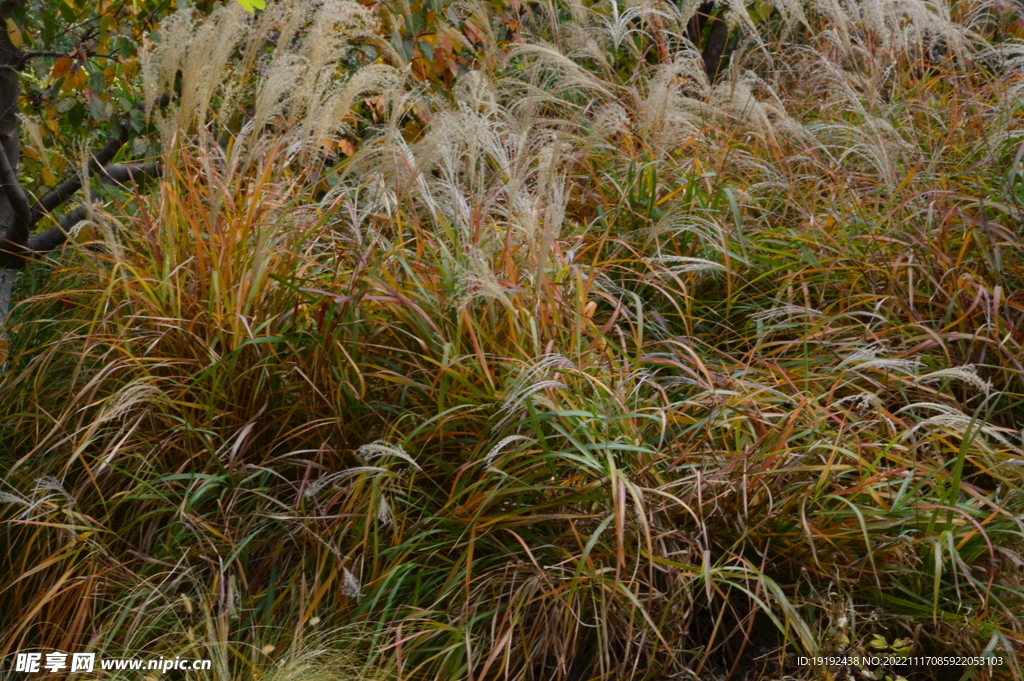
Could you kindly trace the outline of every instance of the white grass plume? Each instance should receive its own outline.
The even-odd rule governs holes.
[[[652,259],[655,262],[663,266],[669,271],[675,274],[711,272],[723,272],[728,271],[724,265],[710,260],[695,257],[677,256],[659,256]]]
[[[992,386],[990,382],[983,379],[978,375],[974,365],[969,364],[958,367],[952,367],[932,372],[919,377],[915,380],[919,383],[926,383],[938,381],[944,378],[952,379],[958,381],[967,385],[986,395],[991,392]]]
[[[0,492],[0,504],[17,504],[25,506],[29,506],[31,502],[21,497],[11,494],[3,492]]]
[[[484,459],[485,466],[489,468],[501,452],[502,449],[511,443],[531,439],[526,436],[517,434],[506,437],[501,440],[492,447],[485,456]]]
[[[362,586],[360,580],[351,572],[346,568],[344,568],[344,577],[342,587],[342,593],[346,596],[359,600],[363,598]]]
[[[1009,429],[998,427],[967,414],[952,406],[936,403],[921,402],[907,405],[898,410],[897,414],[924,409],[931,409],[939,413],[917,423],[905,432],[903,438],[909,437],[918,430],[937,427],[947,429],[961,435],[972,433],[982,433],[1009,450],[1020,453],[1024,451],[1009,439],[1007,434],[1016,432]]]
[[[840,362],[835,368],[849,370],[860,370],[868,368],[875,368],[890,371],[903,373],[912,375],[919,366],[919,362],[915,360],[893,359],[884,357],[884,348],[876,343],[858,349]]]
[[[560,372],[573,372],[578,370],[574,362],[557,353],[549,353],[540,356],[522,369],[519,375],[506,392],[505,396],[496,414],[499,418],[494,428],[495,432],[502,430],[518,411],[526,400],[531,398],[535,401],[543,396],[536,394],[551,387],[569,390],[564,382],[555,379],[541,380],[545,377],[552,376]]]
[[[862,410],[875,409],[881,406],[881,401],[878,395],[874,393],[866,391],[843,397],[834,401],[832,406],[838,406],[846,404],[850,404],[851,408],[858,410]]]
[[[351,468],[326,475],[311,483],[304,492],[303,496],[308,499],[314,498],[322,491],[334,485],[338,482],[349,477],[365,473],[381,473],[386,474],[390,472],[387,469],[379,467],[369,466],[360,466]]]
[[[761,323],[766,324],[771,324],[780,321],[784,321],[792,319],[800,319],[805,322],[811,320],[823,318],[823,313],[818,310],[812,308],[790,304],[782,303],[772,308],[766,309],[752,315],[752,318]]]
[[[356,450],[356,454],[364,459],[369,460],[384,456],[392,456],[406,461],[418,470],[422,470],[418,463],[399,445],[391,444],[384,440],[377,440],[375,442],[363,445]]]
[[[393,519],[391,510],[391,506],[389,501],[387,495],[381,494],[378,500],[377,515],[378,522],[385,526],[390,525]]]

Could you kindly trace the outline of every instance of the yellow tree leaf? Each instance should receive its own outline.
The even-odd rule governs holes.
[[[132,58],[122,63],[122,68],[125,76],[131,78],[139,71],[140,67],[138,60],[136,58]]]
[[[265,0],[237,0],[242,7],[247,11],[254,14],[256,8],[262,10],[266,8]]]
[[[9,38],[12,44],[16,48],[21,48],[23,45],[23,38],[19,28],[12,18],[6,18],[6,24]]]
[[[88,81],[88,76],[84,68],[80,68],[66,78],[64,85],[64,90],[67,92],[80,91],[85,89]]]

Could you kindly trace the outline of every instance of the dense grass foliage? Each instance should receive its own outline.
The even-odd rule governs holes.
[[[37,649],[213,659],[215,679],[587,679],[832,678],[797,655],[894,651],[925,655],[1002,655],[1002,668],[865,670],[891,677],[1021,678],[1024,600],[1024,250],[1021,176],[1024,46],[1013,34],[1018,9],[971,3],[730,8],[737,26],[727,72],[711,84],[686,32],[695,8],[607,3],[523,6],[519,40],[488,43],[488,8],[474,8],[485,67],[423,84],[370,9],[342,2],[278,2],[251,22],[238,7],[168,19],[142,67],[149,97],[174,88],[177,106],[157,123],[166,173],[154,186],[116,189],[62,253],[25,273],[20,303],[8,323],[11,352],[0,385],[0,651]]]

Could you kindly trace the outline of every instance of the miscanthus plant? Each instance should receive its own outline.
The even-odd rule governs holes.
[[[158,186],[111,195],[59,256],[31,271],[7,326],[12,346],[0,387],[1,652],[38,649],[213,659],[215,678],[537,679],[826,677],[838,671],[797,664],[800,654],[1001,655],[1004,665],[973,669],[974,678],[1021,678],[1024,558],[1021,174],[1022,45],[1006,29],[1015,10],[994,4],[887,3],[778,4],[766,23],[738,4],[727,9],[739,31],[724,74],[713,81],[685,34],[696,5],[573,3],[529,10],[530,39],[493,52],[500,68],[467,72],[444,94],[415,84],[403,56],[386,46],[373,12],[353,2],[277,2],[252,21],[231,7],[200,22],[188,8],[166,22],[142,69],[151,98],[173,89],[177,99],[157,120],[165,170]],[[937,669],[845,669],[882,677]]]

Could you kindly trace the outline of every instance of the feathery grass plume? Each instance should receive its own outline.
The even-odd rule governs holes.
[[[143,88],[147,104],[146,111],[152,111],[154,103],[166,92],[172,88],[194,35],[196,18],[194,12],[189,10],[176,12],[163,19],[158,41],[152,46],[144,46],[139,55]]]
[[[832,404],[836,406],[849,403],[853,409],[861,410],[874,409],[882,405],[881,400],[876,393],[868,392],[862,392],[855,394],[846,396],[835,400]]]
[[[181,97],[162,125],[165,149],[193,129],[201,129],[212,114],[226,127],[238,116],[240,85],[253,77],[257,83],[247,130],[257,141],[273,129],[286,132],[317,153],[335,135],[347,131],[351,108],[360,95],[392,89],[403,80],[393,67],[378,63],[355,71],[350,78],[343,78],[353,63],[352,54],[361,44],[372,43],[380,50],[378,19],[367,9],[351,0],[287,0],[277,4],[252,22],[246,13],[234,4],[217,9],[199,26],[193,9],[185,6],[165,21],[154,47],[143,51],[141,58],[145,92],[149,102],[174,89],[176,78],[181,77]],[[273,47],[261,62],[257,57],[267,49],[272,28],[279,31]],[[232,59],[239,50],[244,58]]]
[[[484,298],[497,301],[514,314],[516,313],[506,286],[502,285],[494,273],[484,254],[478,250],[474,250],[469,253],[469,270],[462,273],[460,287],[465,291],[456,305],[460,308],[478,298]]]
[[[295,53],[282,52],[275,54],[273,61],[265,67],[262,76],[262,84],[256,98],[252,125],[253,131],[260,131],[272,120],[288,111],[294,103],[297,109],[301,107],[294,101],[297,97],[296,83],[300,82],[309,69],[306,57]]]
[[[343,576],[342,593],[346,596],[359,600],[363,598],[362,586],[358,578],[347,569],[343,569]]]
[[[737,79],[732,79],[714,86],[711,91],[710,106],[704,109],[708,114],[728,115],[750,126],[750,128],[762,134],[768,134],[771,130],[771,122],[761,103],[753,94],[749,77]]]
[[[594,136],[603,140],[628,130],[629,118],[628,111],[621,105],[613,102],[597,106],[594,112],[589,132]]]
[[[260,678],[264,681],[382,681],[392,678],[386,671],[367,664],[360,649],[365,645],[364,638],[345,629],[341,629],[309,637],[298,649],[290,651],[264,670]]]
[[[508,392],[510,395],[519,393],[542,378],[551,376],[566,372],[579,371],[576,363],[559,353],[550,351],[522,364],[518,375]]]
[[[653,261],[665,267],[665,269],[675,274],[712,272],[718,272],[729,271],[726,267],[720,263],[700,258],[664,255],[654,258]]]
[[[512,435],[504,438],[494,445],[487,453],[484,458],[485,467],[491,467],[503,448],[513,442],[526,440],[530,440],[530,438],[524,435]]]
[[[173,141],[194,126],[202,127],[206,122],[214,96],[222,88],[231,56],[245,36],[246,14],[239,6],[226,5],[200,24],[192,7],[184,6],[162,22],[158,40],[153,47],[140,51],[140,61],[148,112],[153,111],[155,102],[166,93],[174,92],[177,79],[181,76],[180,97],[174,110],[161,124],[165,144]]]
[[[699,56],[695,52],[681,51],[671,64],[659,66],[647,80],[636,99],[637,128],[659,154],[668,154],[686,141],[699,138],[709,112],[705,100],[710,87]]]
[[[626,7],[621,13],[616,0],[610,0],[609,5],[610,11],[607,17],[602,17],[601,22],[607,33],[611,46],[615,48],[621,48],[625,39],[632,33],[643,30],[632,25],[634,21],[642,16],[646,8],[639,6]],[[599,52],[595,43],[595,52]],[[603,58],[603,52],[600,52],[601,56],[597,58]]]
[[[0,492],[0,503],[7,504],[17,504],[25,506],[29,506],[30,502],[22,497],[4,492]]]
[[[871,368],[876,368],[888,371],[896,371],[912,375],[921,364],[918,360],[889,359],[884,357],[886,350],[884,346],[879,344],[871,344],[858,349],[846,357],[836,365],[836,369],[857,370]]]
[[[320,492],[333,486],[339,481],[350,477],[367,473],[380,473],[387,474],[391,472],[384,468],[371,466],[359,466],[329,474],[318,479],[310,484],[303,493],[304,498],[315,498]]]
[[[601,73],[607,75],[612,74],[614,70],[607,57],[607,53],[599,42],[598,37],[589,25],[575,23],[562,24],[563,42],[563,50],[575,61],[593,62]]]
[[[547,380],[545,381],[539,381],[523,387],[509,394],[505,399],[499,412],[507,411],[512,412],[521,406],[526,399],[535,393],[550,388],[558,388],[567,389],[566,385],[560,381],[554,380]]]
[[[558,409],[543,396],[536,393],[552,388],[568,389],[564,381],[552,379],[544,380],[545,377],[556,375],[560,373],[578,371],[576,364],[567,358],[557,353],[547,353],[524,365],[501,400],[501,405],[495,415],[498,419],[492,432],[501,432],[517,415],[527,399],[535,401],[539,399],[552,411]],[[507,444],[506,440],[511,441],[507,438],[501,442]]]
[[[683,206],[672,204],[667,207],[662,217],[654,224],[637,231],[635,235],[651,239],[664,238],[663,245],[674,243],[692,234],[698,238],[701,247],[724,255],[723,245],[726,240],[727,229],[713,215],[701,215]],[[628,239],[634,237],[634,233],[627,233],[622,236]]]
[[[585,69],[553,47],[527,44],[514,45],[509,54],[509,58],[514,59],[519,58],[527,61],[526,74],[535,83],[550,83],[557,86],[550,89],[555,92],[559,89],[578,90],[594,96],[600,96],[609,101],[614,99],[613,92],[609,88],[609,84]],[[553,83],[550,79],[557,79]]]
[[[405,78],[394,66],[382,64],[372,64],[360,69],[347,80],[340,84],[331,86],[321,98],[323,102],[305,117],[306,124],[312,131],[310,139],[315,148],[324,146],[329,139],[340,132],[349,132],[349,125],[345,122],[351,115],[351,110],[358,98],[374,93],[384,94],[389,96],[403,85]]]
[[[70,501],[71,499],[62,483],[55,476],[43,476],[36,479],[32,492],[39,492],[52,491]]]
[[[975,367],[972,363],[958,367],[951,367],[935,371],[915,378],[918,383],[934,382],[944,378],[954,379],[967,385],[986,395],[990,393],[992,389],[991,383],[985,380],[978,375]]]
[[[422,470],[419,464],[399,445],[395,445],[383,440],[378,440],[374,442],[360,446],[356,451],[356,455],[368,460],[372,460],[382,456],[393,456],[401,459],[407,462],[418,470]]]
[[[774,307],[763,310],[754,314],[752,318],[761,323],[766,324],[770,324],[780,321],[786,321],[790,319],[801,319],[808,320],[819,319],[824,315],[820,311],[815,309],[786,303],[782,303]]]
[[[152,379],[144,379],[128,383],[125,387],[106,399],[96,423],[100,423],[110,420],[120,420],[133,410],[147,409],[167,405],[170,401],[169,396],[155,384]]]
[[[385,526],[390,525],[393,521],[393,516],[390,503],[387,496],[383,494],[379,498],[377,504],[377,518],[378,522]]]
[[[911,412],[922,409],[932,409],[940,413],[920,421],[906,431],[903,438],[908,438],[918,430],[936,426],[949,429],[961,435],[982,433],[988,436],[1004,448],[1019,454],[1024,451],[1011,442],[1007,434],[1015,431],[996,426],[978,418],[964,413],[957,408],[942,404],[921,402],[908,404],[895,413]]]

